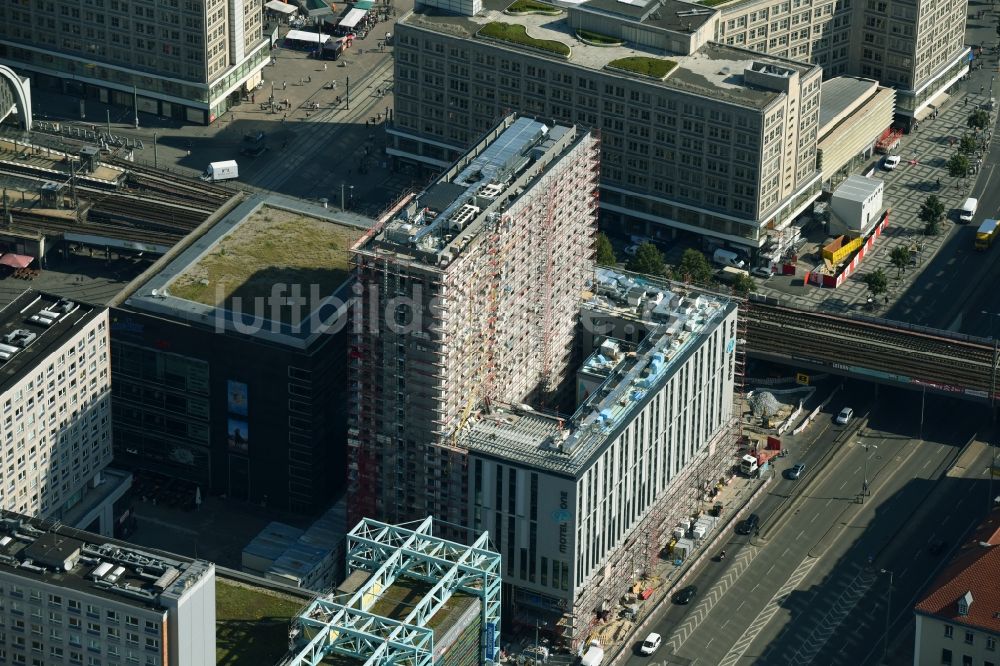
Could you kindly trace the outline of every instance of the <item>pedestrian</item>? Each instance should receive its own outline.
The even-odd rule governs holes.
[[[310,83],[311,83],[311,75],[308,75],[307,78],[307,82]]]
[[[327,63],[324,63],[323,67],[323,71],[327,71]]]
[[[285,90],[287,89],[287,81],[283,81],[282,84],[282,89]]]
[[[252,103],[255,103],[255,93],[252,93],[251,95],[251,99]]]

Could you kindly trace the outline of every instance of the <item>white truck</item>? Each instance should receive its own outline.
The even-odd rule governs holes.
[[[587,650],[581,658],[581,666],[600,666],[604,657],[604,651],[599,642],[595,640],[590,643],[590,645]]]
[[[972,222],[978,208],[978,199],[970,197],[966,200],[959,209],[959,218],[961,222]]]
[[[739,254],[725,249],[716,249],[712,257],[714,263],[724,266],[731,266],[742,270],[745,266],[745,263]]]
[[[238,178],[238,163],[234,160],[223,161],[210,163],[205,172],[201,177],[202,180],[210,182],[216,182],[235,179]]]

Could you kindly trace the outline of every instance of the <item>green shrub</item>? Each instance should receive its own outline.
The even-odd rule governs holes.
[[[527,35],[525,27],[521,25],[498,22],[491,22],[479,30],[479,35],[512,43],[519,44],[555,53],[564,56],[569,56],[571,52],[570,47],[558,41],[537,39]]]
[[[622,44],[623,40],[597,33],[585,30],[578,30],[576,34],[581,39],[588,42],[592,42],[597,44],[616,45]]]

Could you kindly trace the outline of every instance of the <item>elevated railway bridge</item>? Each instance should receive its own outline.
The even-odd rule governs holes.
[[[751,299],[747,307],[746,351],[750,356],[809,369],[920,390],[926,390],[983,402],[994,402],[999,396],[997,385],[997,365],[998,357],[996,341],[865,316],[811,312],[777,304],[771,299]]]

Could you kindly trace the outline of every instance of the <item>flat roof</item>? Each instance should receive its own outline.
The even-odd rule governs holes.
[[[859,202],[864,202],[870,196],[883,187],[883,181],[855,174],[849,177],[839,185],[833,193],[832,197]]]
[[[649,399],[656,394],[700,343],[705,332],[717,325],[735,305],[728,297],[640,275],[622,273],[602,268],[595,272],[595,291],[584,305],[596,312],[643,322],[649,331],[632,353],[622,354],[607,372],[606,378],[577,408],[571,417],[563,418],[522,408],[496,409],[494,413],[483,417],[461,434],[458,442],[467,449],[498,459],[507,460],[569,476],[578,475],[620,428],[626,425]],[[637,288],[645,292],[641,304],[631,304],[625,298]],[[635,314],[640,308],[644,315]]]
[[[82,327],[99,315],[105,308],[90,305],[35,290],[26,290],[0,310],[0,393],[7,390],[45,361],[51,353],[60,347]]]
[[[850,108],[861,103],[873,90],[878,88],[878,81],[856,77],[842,76],[823,81],[821,89],[821,100],[819,118],[819,128],[821,135],[826,125]]]
[[[588,0],[578,6],[584,9],[619,15],[640,20],[645,24],[677,32],[690,32],[699,28],[712,19],[718,10],[679,0]]]
[[[303,201],[276,195],[256,195],[233,209],[189,245],[125,300],[125,307],[194,324],[225,329],[230,332],[244,332],[234,321],[250,323],[258,313],[263,318],[252,334],[257,338],[303,349],[326,330],[323,326],[334,320],[335,314],[348,297],[350,248],[374,223],[370,218],[328,209]],[[266,305],[262,314],[254,311],[254,299],[263,298]]]
[[[288,651],[288,635],[290,623],[312,599],[314,593],[303,591],[297,596],[290,592],[282,592],[223,578],[217,574],[215,587],[216,597],[216,664],[233,664],[242,663],[277,664]]]
[[[510,0],[483,0],[483,10],[476,16],[460,16],[430,7],[420,6],[401,19],[401,23],[462,39],[474,39],[477,32],[487,24],[494,22],[515,23],[524,26],[529,36],[537,39],[558,41],[571,48],[570,57],[564,58],[534,49],[524,49],[509,42],[491,41],[491,46],[595,70],[602,70],[613,60],[631,57],[644,57],[673,61],[677,66],[661,81],[617,70],[609,71],[611,75],[623,78],[635,78],[649,85],[683,91],[750,108],[763,109],[780,96],[779,92],[749,85],[744,82],[743,71],[755,63],[769,64],[796,71],[801,75],[820,68],[816,65],[713,42],[706,44],[690,55],[674,54],[627,44],[620,46],[592,46],[578,40],[565,12],[558,16],[531,14],[514,17],[504,14],[503,10],[511,4]],[[678,2],[696,11],[699,6]],[[597,0],[606,4],[613,3],[618,0]]]
[[[527,186],[524,179],[531,174],[539,176],[584,135],[565,125],[549,126],[530,117],[506,118],[474,147],[459,159],[434,183],[418,195],[393,218],[387,221],[372,236],[356,246],[355,251],[361,253],[375,251],[394,254],[400,261],[414,261],[442,269],[452,262],[473,239],[481,237],[494,215],[503,211]]]
[[[139,549],[124,543],[105,539],[97,535],[4,512],[0,518],[0,571],[27,581],[34,581],[85,593],[147,610],[162,610],[167,607],[161,602],[161,595],[181,597],[188,585],[210,572],[214,566],[207,562],[162,554],[146,549]]]

